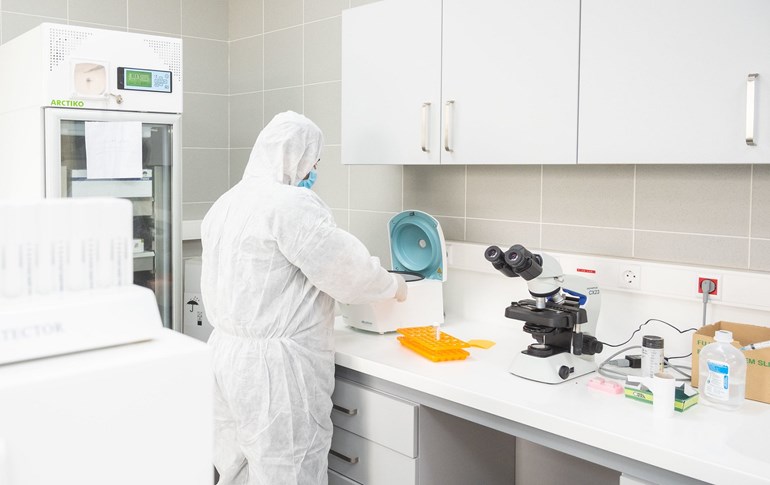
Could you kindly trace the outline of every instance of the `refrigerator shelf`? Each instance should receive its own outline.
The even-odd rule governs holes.
[[[133,254],[134,262],[134,272],[141,271],[154,271],[155,251],[142,251],[144,252],[135,253]]]

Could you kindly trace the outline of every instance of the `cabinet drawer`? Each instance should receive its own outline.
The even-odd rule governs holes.
[[[335,426],[329,455],[328,468],[365,485],[416,485],[416,459],[407,457],[390,449]]]
[[[330,469],[327,470],[328,480],[328,485],[360,485],[359,483],[352,480]]]
[[[373,390],[343,379],[337,378],[334,392],[332,396],[334,407],[332,413],[332,420],[334,425],[413,458],[417,456],[416,422],[418,409],[417,405]]]

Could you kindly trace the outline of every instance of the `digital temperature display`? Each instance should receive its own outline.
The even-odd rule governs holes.
[[[122,67],[118,67],[118,89],[127,90],[148,91],[153,92],[168,93],[172,93],[172,73],[168,71],[153,70]]]

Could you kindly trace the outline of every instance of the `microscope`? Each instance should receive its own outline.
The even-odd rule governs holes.
[[[533,254],[521,245],[517,244],[504,253],[498,246],[491,246],[485,250],[485,258],[499,271],[509,277],[520,277],[526,280],[529,292],[533,298],[514,302],[505,310],[505,317],[525,322],[522,330],[532,335],[536,342],[531,344],[516,357],[510,369],[512,374],[535,381],[555,384],[593,372],[596,368],[593,355],[602,351],[604,345],[594,337],[601,302],[599,288],[593,280],[577,275],[564,275],[561,267],[556,259],[546,254]]]

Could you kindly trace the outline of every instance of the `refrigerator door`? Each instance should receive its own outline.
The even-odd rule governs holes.
[[[45,108],[45,183],[46,197],[117,197],[129,199],[133,203],[134,271],[134,283],[154,290],[164,326],[181,331],[181,197],[180,114],[167,114]]]

